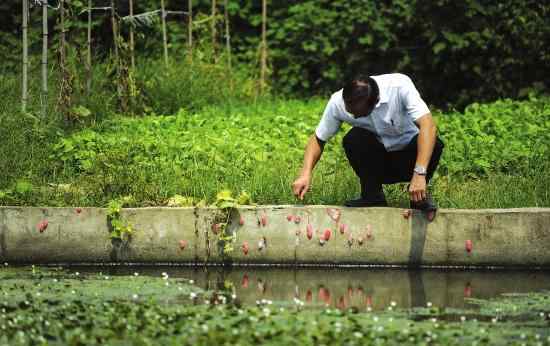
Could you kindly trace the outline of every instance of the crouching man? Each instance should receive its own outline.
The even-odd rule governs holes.
[[[301,200],[310,187],[313,169],[321,156],[325,143],[338,132],[343,121],[353,126],[343,139],[343,146],[349,162],[360,181],[361,191],[359,198],[344,202],[347,207],[364,207],[387,206],[382,185],[400,182],[410,182],[408,189],[411,202],[411,208],[423,210],[430,221],[434,218],[437,207],[427,191],[427,185],[438,165],[444,144],[436,135],[436,126],[429,109],[409,77],[403,74],[396,73],[373,76],[358,76],[332,95],[314,134],[310,138],[305,150],[304,161],[300,176],[295,180],[292,186],[294,195]]]

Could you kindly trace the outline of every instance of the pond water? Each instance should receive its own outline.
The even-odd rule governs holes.
[[[100,272],[107,275],[115,276],[134,275],[160,277],[165,273],[171,278],[182,278],[194,280],[194,285],[206,290],[231,290],[244,305],[252,305],[261,300],[284,302],[294,302],[295,298],[303,302],[307,307],[328,306],[340,308],[356,307],[360,310],[381,310],[391,306],[398,308],[411,308],[431,305],[440,307],[459,308],[471,307],[467,298],[489,299],[508,293],[519,293],[536,292],[550,289],[550,271],[431,269],[416,270],[392,268],[318,268],[208,267],[140,266],[109,266],[87,267],[68,267],[69,272],[78,272],[84,274],[95,274]]]

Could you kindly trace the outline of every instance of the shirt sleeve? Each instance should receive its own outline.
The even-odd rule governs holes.
[[[401,86],[400,91],[400,96],[407,115],[412,118],[413,122],[425,115],[431,112],[428,107],[421,97],[412,80],[408,77],[406,77],[405,83]]]
[[[341,126],[342,122],[337,116],[337,107],[334,100],[331,98],[326,106],[322,117],[316,129],[315,133],[318,138],[323,141],[326,142],[336,134],[339,130]]]

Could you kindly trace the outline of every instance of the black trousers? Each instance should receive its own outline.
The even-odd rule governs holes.
[[[399,151],[387,152],[383,144],[378,141],[375,134],[365,129],[357,127],[353,127],[343,138],[343,146],[349,162],[356,174],[360,178],[361,186],[361,194],[363,198],[376,197],[382,195],[382,184],[391,184],[399,182],[406,182],[411,181],[417,157],[417,139],[418,135],[414,137],[406,147]],[[438,165],[445,144],[438,138],[437,138],[427,171],[427,183],[430,180]]]

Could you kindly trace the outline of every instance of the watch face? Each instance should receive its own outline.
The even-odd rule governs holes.
[[[426,169],[424,167],[420,166],[416,166],[414,169],[414,172],[418,173],[416,174],[425,175],[426,173]]]

